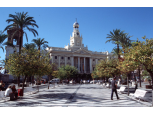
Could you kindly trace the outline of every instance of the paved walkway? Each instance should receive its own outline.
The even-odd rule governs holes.
[[[111,90],[107,88],[108,89],[106,89],[99,85],[95,84],[84,84],[80,85],[80,84],[73,85],[69,84],[71,85],[61,85],[58,87],[47,89],[47,87],[42,89],[40,89],[40,92],[35,94],[29,95],[25,95],[23,98],[19,99],[16,101],[0,100],[0,107],[147,107],[147,105],[143,103],[141,103],[135,100],[131,99],[124,95],[119,95],[120,99],[121,100],[117,100],[116,98],[116,95],[114,93],[114,100],[110,100],[111,92]]]

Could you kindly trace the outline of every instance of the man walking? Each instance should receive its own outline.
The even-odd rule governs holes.
[[[115,82],[116,78],[114,77],[111,83],[112,87],[111,100],[113,100],[113,93],[115,92],[117,99],[119,99],[116,88],[117,88],[116,81]]]

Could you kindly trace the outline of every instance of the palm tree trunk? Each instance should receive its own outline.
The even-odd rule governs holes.
[[[120,58],[119,51],[119,44],[117,44],[118,56],[118,60]]]
[[[19,46],[19,56],[21,54],[21,50],[23,37],[23,31],[24,30],[20,29],[20,33],[19,38],[20,39]],[[20,74],[18,77],[18,88],[20,84]]]

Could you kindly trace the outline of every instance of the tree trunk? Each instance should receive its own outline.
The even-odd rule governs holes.
[[[50,83],[49,85],[50,80],[50,77],[52,76],[48,75],[48,81],[49,79],[48,84],[48,90],[49,88]]]
[[[127,74],[127,79],[128,91],[128,97],[129,95],[129,78],[128,80],[129,74]]]
[[[117,44],[118,56],[118,60],[120,58],[119,51],[119,44]]]
[[[23,81],[22,86],[23,94],[24,96],[24,84],[27,77],[26,75],[25,78]]]
[[[140,70],[140,66],[138,69],[139,75],[140,86],[141,88],[141,79]]]
[[[21,27],[19,37],[20,40],[19,45],[19,56],[21,54],[21,50],[23,37],[23,31]],[[20,84],[20,74],[18,77],[18,88]]]

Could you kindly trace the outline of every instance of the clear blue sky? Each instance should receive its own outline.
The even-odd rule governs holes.
[[[70,43],[70,35],[72,35],[73,28],[73,24],[77,17],[77,20],[79,24],[80,25],[79,30],[83,37],[83,42],[85,46],[87,45],[89,50],[101,52],[102,51],[107,51],[111,52],[112,50],[116,45],[115,45],[111,43],[106,43],[105,45],[107,35],[111,31],[116,28],[124,31],[134,37],[131,37],[131,40],[136,40],[138,37],[140,41],[141,39],[142,41],[141,37],[145,35],[146,35],[147,38],[152,38],[153,30],[153,8],[147,7],[135,7],[137,8],[131,7],[32,7],[34,8],[28,7],[0,7],[0,15],[1,13],[0,22],[0,30],[4,31],[4,28],[9,24],[5,21],[9,18],[9,14],[15,14],[15,12],[28,12],[28,15],[34,17],[34,19],[39,27],[39,29],[35,28],[38,32],[39,36],[35,37],[34,37],[32,33],[27,32],[28,36],[28,43],[31,43],[32,39],[41,38],[45,38],[45,40],[49,42],[48,46],[59,47],[63,47],[69,43]],[[0,60],[5,59],[5,51],[4,54],[2,49],[0,49],[0,56],[1,56]],[[27,42],[25,36],[24,37],[23,44]]]

